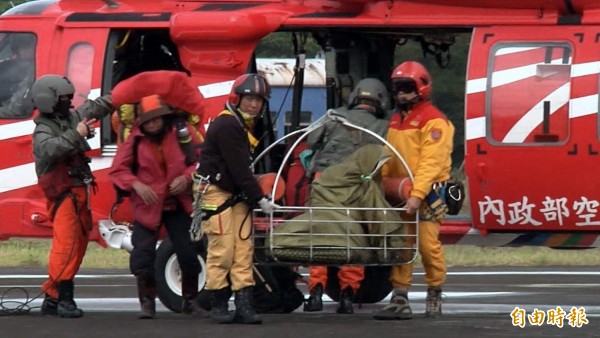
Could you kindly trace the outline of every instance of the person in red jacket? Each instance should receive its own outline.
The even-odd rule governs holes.
[[[182,274],[183,313],[208,314],[199,305],[196,299],[198,288],[199,261],[189,234],[191,224],[192,200],[191,190],[192,174],[195,170],[197,162],[187,164],[185,155],[178,143],[177,132],[174,127],[173,112],[156,94],[141,99],[139,106],[138,117],[131,134],[118,149],[109,176],[113,183],[120,189],[131,192],[132,213],[134,218],[132,240],[133,247],[130,260],[130,270],[136,277],[141,310],[140,319],[154,318],[155,310],[156,284],[154,274],[155,249],[159,234],[159,226],[164,225],[175,250]]]

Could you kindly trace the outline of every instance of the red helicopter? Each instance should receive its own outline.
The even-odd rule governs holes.
[[[42,193],[37,187],[31,148],[34,109],[30,104],[14,104],[15,95],[27,96],[18,85],[46,74],[64,74],[74,82],[77,91],[73,105],[109,92],[117,83],[140,72],[160,69],[186,71],[207,101],[201,124],[207,124],[221,110],[234,78],[246,72],[260,70],[257,50],[266,37],[282,33],[293,37],[289,43],[298,64],[288,68],[295,79],[287,113],[280,118],[274,108],[267,125],[274,126],[272,137],[300,128],[318,119],[326,109],[342,105],[354,83],[365,77],[376,77],[387,83],[396,55],[406,40],[415,41],[443,64],[459,35],[468,41],[468,59],[464,71],[464,114],[454,122],[464,145],[464,171],[468,188],[469,213],[450,218],[442,225],[441,236],[444,243],[502,246],[538,245],[562,248],[584,248],[598,246],[600,230],[600,180],[592,170],[600,157],[599,127],[600,3],[594,0],[542,0],[511,2],[495,0],[368,1],[362,0],[232,0],[210,1],[166,0],[36,0],[19,5],[0,15],[0,151],[4,155],[0,161],[0,240],[15,237],[52,237]],[[107,220],[115,198],[106,174],[118,144],[109,117],[97,124],[98,136],[92,139],[92,165],[101,193],[93,198],[93,214],[96,221]],[[320,94],[311,94],[304,85],[306,40],[316,41],[325,64]],[[174,278],[172,252],[164,253],[164,279]],[[323,95],[324,108],[304,110],[313,95]],[[168,289],[160,299],[177,305],[177,289]],[[97,226],[91,238],[106,246]],[[372,286],[383,282],[381,276],[366,279]]]

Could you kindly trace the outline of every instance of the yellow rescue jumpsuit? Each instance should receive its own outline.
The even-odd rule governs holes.
[[[451,163],[451,154],[453,147],[454,127],[444,114],[428,101],[423,101],[415,104],[404,118],[401,113],[397,113],[390,119],[387,140],[403,157],[414,177],[413,188],[409,195],[423,199],[429,194],[433,184],[447,181],[450,177]],[[443,249],[438,237],[440,228],[440,222],[432,220],[419,220],[418,243],[418,248],[425,271],[425,281],[430,288],[440,288],[444,282],[446,277],[446,268]],[[393,266],[391,273],[390,280],[394,288],[408,288],[412,283],[412,276],[413,268],[412,264]],[[383,177],[404,177],[408,175],[400,160],[396,157],[392,157],[383,168]],[[412,215],[401,215],[406,219],[410,219]],[[426,205],[424,201],[420,210]],[[414,232],[414,225],[410,231]]]

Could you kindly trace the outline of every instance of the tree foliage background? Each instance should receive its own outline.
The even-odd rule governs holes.
[[[7,10],[17,5],[23,3],[31,1],[29,0],[1,0],[0,3],[0,13],[2,13]]]

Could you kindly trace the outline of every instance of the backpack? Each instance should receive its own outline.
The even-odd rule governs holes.
[[[255,275],[261,274],[255,277],[256,284],[253,289],[253,306],[256,312],[261,313],[290,313],[299,307],[304,303],[304,294],[296,287],[296,280],[300,278],[300,275],[287,266],[256,265]]]
[[[114,112],[111,118],[111,126],[113,130],[117,135],[117,143],[120,144],[126,140],[130,134],[132,128],[136,118],[137,118],[137,105],[133,104],[123,104]],[[202,143],[204,139],[200,129],[200,124],[201,122],[199,116],[187,113],[178,109],[170,108],[175,110],[174,116],[178,116],[177,122],[182,122],[186,124],[193,139],[200,143]]]
[[[176,109],[174,115],[174,126],[178,131],[178,143],[185,156],[186,165],[190,165],[199,160],[197,145],[198,146],[204,138],[196,126],[199,122],[199,116],[186,113]],[[134,122],[137,117],[137,108],[135,104],[124,104],[114,113],[111,122],[112,129],[118,136],[118,144],[124,142],[130,135]],[[131,171],[135,176],[138,170],[137,151],[141,138],[138,137],[134,139],[132,147],[132,158]],[[113,185],[116,192],[116,204],[121,203],[125,197],[129,197],[132,193]],[[179,130],[184,128],[187,132],[187,137],[180,138]],[[192,140],[194,139],[199,141],[196,145]],[[195,135],[192,138],[191,134]]]
[[[452,215],[458,215],[462,207],[465,197],[465,192],[464,185],[462,181],[456,178],[451,178],[443,189],[442,194],[442,198],[446,204],[448,208],[447,214]]]

